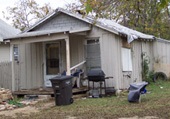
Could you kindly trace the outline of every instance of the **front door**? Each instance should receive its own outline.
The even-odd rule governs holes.
[[[49,43],[45,44],[45,63],[44,67],[45,71],[44,69],[45,75],[44,74],[45,86],[47,87],[51,87],[51,83],[49,79],[50,79],[58,75],[60,71],[60,64],[59,66],[60,62],[59,64],[60,54],[59,56],[60,52],[59,54],[60,50],[59,43]]]

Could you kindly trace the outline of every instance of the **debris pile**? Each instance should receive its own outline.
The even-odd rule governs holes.
[[[9,89],[0,88],[0,111],[8,110],[12,110],[16,108],[23,107],[30,105],[34,105],[40,101],[48,100],[49,98],[49,96],[45,96],[31,95],[25,95],[25,97],[23,98],[13,98],[12,93]]]
[[[8,89],[0,88],[0,111],[5,110],[11,110],[15,108],[17,106],[9,104],[7,102],[8,100],[12,100],[13,99],[12,92]]]
[[[0,103],[1,103],[8,100],[13,99],[12,92],[8,89],[0,88]]]
[[[6,102],[1,102],[0,107],[0,111],[7,110],[12,110],[18,106],[10,104],[9,104]]]
[[[27,106],[28,105],[34,105],[40,101],[48,100],[50,98],[46,96],[34,95],[25,95],[24,98],[20,103]]]

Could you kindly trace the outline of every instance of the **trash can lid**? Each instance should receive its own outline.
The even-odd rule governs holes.
[[[73,78],[73,76],[67,75],[66,76],[62,75],[63,76],[57,76],[50,79],[48,80],[65,80]]]

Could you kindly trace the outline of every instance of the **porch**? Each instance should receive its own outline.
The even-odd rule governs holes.
[[[49,80],[51,78],[62,74],[62,72],[66,71],[66,74],[69,75],[77,68],[82,69],[85,73],[86,69],[85,45],[86,39],[86,35],[87,28],[85,31],[73,32],[72,33],[66,32],[62,32],[48,33],[36,35],[31,33],[25,33],[28,35],[23,35],[18,36],[11,41],[11,44],[16,47],[18,47],[18,51],[14,50],[14,48],[12,52],[14,52],[13,57],[12,68],[13,69],[12,74],[12,89],[14,93],[18,93],[25,94],[23,93],[34,94],[51,94],[52,92],[47,90],[41,91],[26,91],[24,90],[39,89],[40,87],[47,88],[51,87],[51,84]],[[14,55],[17,54],[16,52],[18,52],[18,55]],[[13,70],[16,69],[18,70]]]

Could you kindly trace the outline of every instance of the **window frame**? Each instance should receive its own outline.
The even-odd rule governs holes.
[[[122,58],[122,71],[127,72],[131,71],[132,72],[133,71],[132,60],[132,56],[131,49],[123,47],[122,47],[121,51],[123,52],[121,52]]]

